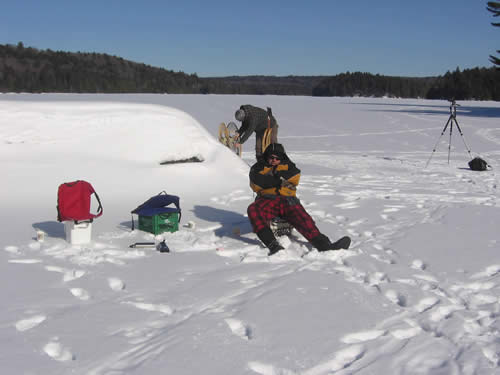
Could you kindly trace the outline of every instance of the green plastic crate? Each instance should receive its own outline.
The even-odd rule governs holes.
[[[164,213],[151,216],[147,216],[139,215],[139,230],[145,231],[156,235],[161,233],[168,232],[173,232],[178,231],[179,217],[179,213]]]

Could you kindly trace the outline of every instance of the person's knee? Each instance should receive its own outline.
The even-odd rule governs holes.
[[[255,214],[255,203],[253,203],[249,205],[247,209],[247,213],[249,218],[251,217],[254,212]]]

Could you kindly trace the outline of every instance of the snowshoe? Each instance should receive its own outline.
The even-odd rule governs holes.
[[[289,236],[292,234],[293,226],[290,224],[285,220],[279,217],[277,217],[271,220],[270,226],[271,230],[275,236],[279,237],[284,236]]]
[[[237,143],[234,138],[238,129],[238,128],[234,122],[231,122],[226,125],[224,122],[219,125],[219,142],[226,146],[234,152],[241,157],[242,152],[242,148],[241,144]]]

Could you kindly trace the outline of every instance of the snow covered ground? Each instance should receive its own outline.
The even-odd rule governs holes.
[[[454,126],[448,165],[449,132],[439,138],[449,115],[448,101],[349,98],[189,95],[36,95],[0,94],[0,166],[2,173],[0,243],[0,365],[4,374],[259,374],[263,375],[390,374],[500,374],[500,238],[499,229],[500,102],[459,102],[458,119],[464,138]],[[249,164],[253,164],[253,136],[244,146],[243,160],[215,141],[219,122],[229,122],[240,104],[271,106],[280,124],[279,139],[302,172],[299,196],[321,230],[333,239],[348,233],[353,240],[352,249],[319,254],[302,237],[280,238],[286,249],[269,258],[250,228],[245,211],[254,198],[248,184]],[[78,246],[66,242],[62,223],[56,221],[56,200],[58,184],[78,179],[90,181],[103,201],[104,214],[93,223],[91,244]],[[182,217],[180,231],[163,235],[172,252],[160,253],[153,248],[129,249],[133,242],[161,240],[147,233],[131,229],[131,209],[163,190],[181,197]],[[469,156],[463,141],[494,167],[485,173],[468,170]],[[193,157],[205,159],[200,163],[160,165],[164,161]],[[36,242],[36,229],[46,232],[45,242]]]

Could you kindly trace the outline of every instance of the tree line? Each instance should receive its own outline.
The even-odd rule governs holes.
[[[168,70],[126,60],[122,58],[105,54],[43,50],[25,46],[21,42],[16,45],[0,45],[0,92],[28,92],[32,93],[51,92],[76,93],[170,93],[284,95],[323,96],[360,96],[443,99],[464,100],[468,99],[500,101],[500,70],[493,68],[476,68],[462,71],[458,68],[441,76],[433,77],[394,77],[360,72],[344,73],[333,76],[240,76],[201,78],[196,75]]]
[[[95,53],[75,53],[27,48],[20,42],[17,46],[9,45],[0,45],[0,92],[30,92],[34,93],[45,92],[86,93],[163,93],[167,92],[178,93],[200,92],[202,83],[196,75],[190,75],[180,72],[175,72],[125,60],[119,57]]]
[[[358,72],[341,74],[322,80],[313,90],[313,96],[369,96],[380,97],[384,96],[406,98],[412,98],[470,100],[491,100],[500,101],[500,70],[493,68],[481,68],[467,69],[462,71],[458,68],[452,72],[448,71],[443,76],[417,78],[384,76]]]

